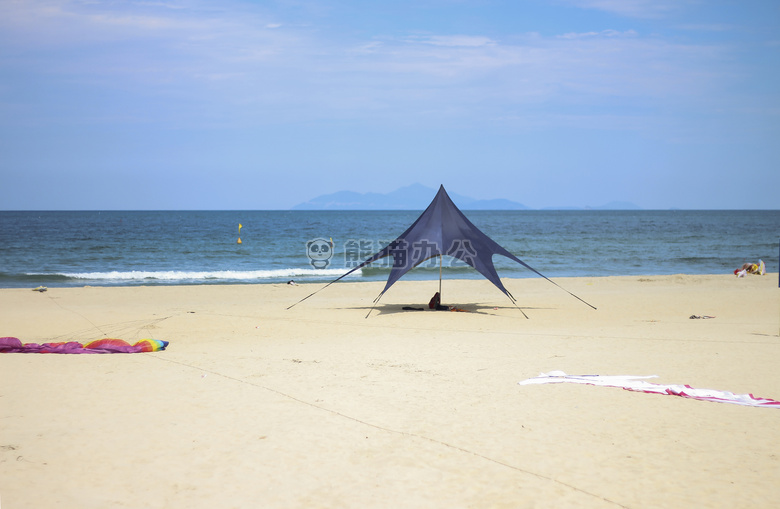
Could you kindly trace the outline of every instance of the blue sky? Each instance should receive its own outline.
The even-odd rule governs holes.
[[[633,202],[643,208],[778,209],[780,182],[780,2],[773,0],[405,0],[370,2],[353,0],[201,1],[0,0],[0,209],[286,209],[316,196],[341,190],[385,193],[414,182],[480,199],[505,198],[533,207],[601,205],[616,200]]]

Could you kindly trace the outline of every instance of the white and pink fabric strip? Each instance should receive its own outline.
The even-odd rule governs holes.
[[[596,375],[568,375],[561,371],[552,371],[548,373],[542,373],[537,377],[519,382],[520,385],[556,383],[572,383],[622,388],[631,391],[680,396],[693,399],[750,406],[780,408],[780,401],[755,397],[751,394],[735,394],[730,392],[708,389],[698,389],[685,385],[670,385],[654,384],[643,380],[657,377],[657,375],[643,376],[618,375],[614,376]]]

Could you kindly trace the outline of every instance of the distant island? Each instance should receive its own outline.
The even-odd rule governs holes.
[[[291,210],[421,210],[427,207],[436,194],[437,190],[416,183],[385,194],[377,193],[360,193],[352,191],[341,191],[316,197],[306,202],[295,205]],[[457,206],[464,210],[533,210],[523,204],[505,199],[480,200],[448,192],[450,196]],[[640,210],[640,207],[628,202],[615,201],[598,207],[549,207],[542,210]]]

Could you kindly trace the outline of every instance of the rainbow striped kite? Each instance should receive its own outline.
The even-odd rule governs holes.
[[[71,354],[130,353],[155,352],[165,350],[169,342],[155,339],[143,339],[132,344],[120,339],[107,338],[95,340],[84,344],[73,341],[66,342],[28,343],[23,343],[16,337],[0,337],[0,353],[48,353]]]

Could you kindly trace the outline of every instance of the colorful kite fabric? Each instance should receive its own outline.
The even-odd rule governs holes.
[[[73,354],[131,353],[152,352],[162,351],[168,346],[168,342],[154,339],[143,339],[132,345],[124,340],[107,338],[97,340],[84,344],[73,341],[68,342],[30,343],[23,344],[17,337],[1,337],[0,342],[0,353],[48,353]]]
[[[680,396],[693,399],[750,406],[780,408],[780,401],[755,397],[751,394],[744,394],[740,395],[725,391],[693,388],[687,385],[669,385],[653,384],[642,379],[654,378],[658,375],[644,376],[635,376],[623,375],[613,376],[591,375],[568,375],[561,371],[553,371],[548,373],[542,373],[537,377],[519,382],[520,385],[555,383],[572,383],[623,388],[630,391]]]

